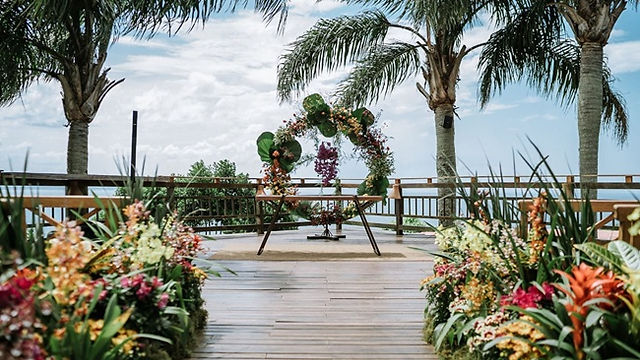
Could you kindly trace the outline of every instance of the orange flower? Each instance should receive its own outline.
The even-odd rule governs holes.
[[[528,221],[531,225],[531,232],[529,238],[529,246],[530,254],[529,263],[533,264],[537,262],[540,254],[545,247],[548,234],[544,220],[544,215],[547,203],[547,196],[546,192],[542,192],[539,197],[535,198],[532,205],[529,206]]]
[[[565,278],[569,281],[569,289],[563,287],[557,284],[553,284],[556,288],[566,294],[569,301],[565,305],[573,325],[573,342],[579,359],[583,359],[586,356],[582,350],[583,340],[584,321],[590,309],[590,308],[584,304],[593,299],[601,298],[608,299],[613,302],[625,293],[624,286],[624,282],[616,278],[612,271],[605,272],[603,267],[594,268],[589,266],[582,262],[578,267],[573,268],[570,275],[562,271],[556,270],[553,271]],[[610,307],[610,304],[600,304],[599,306],[603,308]]]

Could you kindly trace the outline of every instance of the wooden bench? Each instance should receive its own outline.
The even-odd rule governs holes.
[[[631,236],[628,231],[631,225],[628,217],[635,208],[640,207],[640,202],[635,200],[589,200],[594,213],[610,213],[593,225],[594,231],[601,229],[607,224],[615,220],[619,221],[618,235],[617,239],[625,241],[631,244],[637,248],[640,248],[640,236]],[[518,206],[521,212],[520,225],[520,233],[525,238],[528,231],[528,209],[533,204],[533,200],[519,200]],[[569,200],[573,211],[579,211],[584,202],[581,200]],[[560,206],[564,206],[564,202],[559,202]]]
[[[45,212],[45,208],[58,209],[76,209],[89,210],[76,220],[79,224],[87,220],[104,209],[109,209],[113,207],[120,208],[124,200],[119,197],[102,197],[86,196],[70,195],[68,196],[26,196],[22,198],[23,218],[23,228],[26,232],[27,225],[26,220],[26,211],[29,210],[48,224],[52,226],[59,226],[64,219],[56,219],[54,215],[50,215]],[[5,203],[12,200],[0,199],[0,202]]]

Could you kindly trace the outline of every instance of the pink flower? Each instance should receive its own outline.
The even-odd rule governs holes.
[[[121,277],[120,283],[123,288],[128,288],[133,286],[132,281],[127,277],[123,277],[122,279]]]
[[[169,296],[168,293],[162,293],[160,297],[160,299],[157,303],[157,307],[160,309],[164,309],[167,305],[169,300]]]
[[[152,286],[154,289],[159,287],[163,285],[163,282],[158,277],[154,276],[152,279]]]
[[[516,289],[510,296],[506,296],[501,299],[501,306],[514,305],[525,309],[530,308],[538,308],[541,301],[546,300],[551,300],[551,296],[553,295],[553,287],[547,283],[543,283],[542,286],[543,292],[536,286],[532,285],[526,291],[521,288]]]
[[[140,285],[139,289],[136,291],[136,295],[137,295],[139,300],[143,300],[145,298],[152,292],[153,288],[149,286],[144,282],[143,281]]]
[[[143,283],[144,283],[144,276],[141,274],[137,274],[133,279],[131,285],[131,287],[135,287]]]

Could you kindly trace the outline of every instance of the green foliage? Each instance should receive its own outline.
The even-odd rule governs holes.
[[[80,86],[95,86],[96,93],[91,95],[98,105],[109,90],[121,81],[114,82],[107,79],[108,69],[103,71],[109,45],[120,37],[129,34],[140,37],[150,37],[160,31],[166,31],[173,34],[184,27],[190,29],[200,22],[204,23],[213,14],[223,11],[232,11],[250,4],[247,0],[164,1],[160,0],[119,0],[84,2],[73,1],[17,0],[0,2],[0,36],[3,40],[0,44],[0,105],[10,104],[32,83],[40,79],[55,79],[60,81],[63,87],[71,85],[71,81],[80,81],[77,76],[90,81]],[[284,26],[288,9],[287,0],[253,0],[254,7],[268,21],[279,15],[279,27]],[[65,109],[70,105],[65,100]]]
[[[23,197],[25,188],[23,183],[22,185],[14,184],[10,185],[6,183],[0,185],[0,250],[9,253],[14,251],[18,253],[22,259],[33,259],[42,263],[46,263],[45,249],[42,220],[33,214],[30,228],[23,228],[27,221],[23,205],[24,201]]]
[[[576,245],[577,249],[585,253],[594,265],[606,268],[614,271],[619,274],[628,275],[631,273],[640,271],[640,251],[628,243],[618,240],[609,243],[606,247],[593,243],[587,243]]]
[[[94,290],[91,300],[87,299],[81,299],[80,304],[84,301],[90,301],[87,314],[84,317],[80,329],[73,328],[79,319],[71,319],[66,327],[65,335],[60,339],[54,336],[50,337],[50,347],[55,359],[113,360],[121,358],[119,352],[126,343],[137,338],[144,338],[171,343],[169,339],[156,335],[140,333],[128,338],[116,346],[112,346],[112,338],[123,328],[135,308],[131,307],[123,314],[117,303],[117,298],[114,293],[110,299],[104,313],[103,326],[95,340],[91,340],[91,330],[89,322],[89,317],[96,307],[103,288],[100,286]]]
[[[389,22],[381,12],[366,12],[355,16],[343,16],[333,19],[321,19],[310,29],[291,44],[291,49],[282,58],[278,70],[278,95],[283,100],[291,100],[292,93],[302,93],[310,82],[325,71],[332,71],[358,59],[373,47],[383,42],[389,29]]]
[[[257,141],[258,153],[262,161],[267,162],[271,162],[271,154],[273,151],[273,141],[274,137],[273,133],[269,132],[264,132],[258,137]]]
[[[377,101],[392,92],[396,86],[417,75],[420,71],[421,61],[419,54],[420,46],[402,42],[395,42],[388,44],[380,44],[372,48],[370,53],[363,58],[358,60],[346,80],[342,81],[336,90],[336,94],[342,104],[353,106]]]
[[[578,92],[580,65],[580,47],[565,31],[563,17],[552,1],[525,1],[501,28],[492,34],[480,55],[480,102],[484,107],[490,98],[499,93],[509,84],[525,80],[530,87],[549,97],[554,97],[561,103],[568,106],[574,103]],[[602,114],[603,124],[610,129],[619,143],[625,143],[628,133],[628,114],[623,97],[611,87],[614,79],[605,61],[603,65],[603,105]]]

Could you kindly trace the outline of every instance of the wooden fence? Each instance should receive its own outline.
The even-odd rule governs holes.
[[[268,209],[255,201],[255,193],[261,180],[252,177],[247,183],[238,183],[236,178],[203,178],[189,179],[172,176],[138,178],[146,185],[166,189],[167,196],[176,201],[190,202],[193,208],[210,209],[202,213],[191,215],[190,220],[199,224],[193,229],[203,232],[236,231],[254,231],[260,233],[264,230],[265,219],[270,216]],[[425,225],[405,225],[407,218],[420,219],[434,224],[438,217],[437,189],[451,185],[437,182],[436,178],[400,178],[391,180],[399,198],[377,203],[366,210],[372,227],[392,229],[398,234],[408,231],[421,231],[429,228]],[[124,186],[127,178],[123,176],[105,175],[79,175],[0,172],[0,182],[38,188],[39,194],[48,189],[61,192],[65,189],[88,187],[93,190],[105,189],[114,191],[115,187]],[[516,176],[503,177],[498,185],[491,176],[470,176],[461,178],[461,186],[468,190],[500,186],[506,189],[507,200],[514,208],[518,208],[518,201],[535,196],[536,190],[543,184],[539,181],[532,181],[528,178]],[[640,194],[640,175],[600,175],[597,183],[589,183],[589,187],[610,193],[605,198],[612,200],[629,200]],[[322,193],[326,195],[335,193],[333,188],[322,188],[318,179],[294,178],[292,183],[299,188],[299,194],[316,195]],[[242,190],[244,195],[219,195],[215,196],[187,195],[173,196],[178,188],[201,189],[215,189],[223,191]],[[560,176],[560,186],[570,195],[578,197],[581,185],[576,175]],[[353,194],[362,180],[358,179],[343,179],[340,194]],[[616,218],[612,217],[613,209],[596,212],[598,221],[610,217],[609,227],[617,227]],[[467,217],[468,212],[461,197],[446,200],[456,203],[459,217]],[[61,219],[67,216],[62,205],[57,211],[54,206],[49,209],[49,217]],[[278,228],[287,228],[309,225],[309,221],[297,222],[279,222]],[[553,188],[552,180],[544,177],[541,181]],[[353,220],[346,224],[360,224]]]

